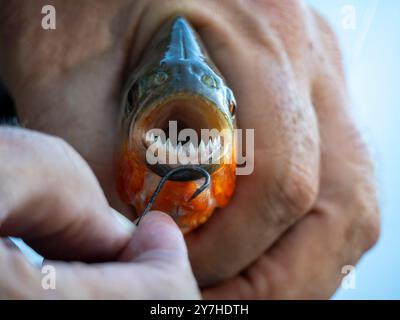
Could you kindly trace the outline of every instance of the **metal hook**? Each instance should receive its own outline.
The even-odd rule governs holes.
[[[143,217],[149,212],[156,199],[162,188],[165,184],[171,177],[177,173],[185,171],[195,171],[203,175],[205,181],[202,186],[199,187],[193,194],[189,200],[190,202],[194,199],[200,194],[207,188],[209,187],[211,178],[209,173],[206,170],[199,166],[193,166],[187,165],[189,166],[181,166],[171,170],[162,178],[157,186],[150,199],[138,220],[135,226],[138,226]]]

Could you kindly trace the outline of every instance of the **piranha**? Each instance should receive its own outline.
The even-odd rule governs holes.
[[[234,96],[221,73],[211,60],[199,36],[185,18],[179,16],[168,20],[152,38],[140,61],[135,66],[126,83],[123,93],[121,112],[121,138],[122,144],[118,158],[118,176],[117,187],[121,198],[135,208],[136,215],[140,216],[160,182],[173,169],[190,165],[198,170],[182,171],[170,176],[152,204],[152,209],[168,213],[176,222],[185,234],[206,222],[216,207],[225,207],[231,198],[235,187],[236,153],[235,131],[236,125],[235,117],[236,103]],[[204,178],[200,171],[207,172],[210,182],[206,189],[192,197],[204,182]],[[177,134],[171,133],[171,123],[175,125]],[[193,135],[181,135],[185,132],[195,133],[198,138],[192,138]],[[154,162],[154,158],[162,160]]]

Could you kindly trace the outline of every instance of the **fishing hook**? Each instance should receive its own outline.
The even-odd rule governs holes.
[[[171,177],[180,172],[187,171],[195,171],[203,175],[205,179],[203,185],[198,188],[193,194],[189,200],[189,202],[196,198],[200,194],[207,188],[209,187],[210,183],[210,174],[206,170],[199,166],[193,166],[190,165],[186,166],[181,166],[171,170],[162,178],[156,188],[138,220],[135,225],[138,226],[143,217],[147,214],[150,210],[161,190],[165,184]]]

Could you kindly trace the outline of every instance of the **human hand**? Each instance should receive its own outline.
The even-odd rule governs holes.
[[[238,176],[236,194],[228,207],[215,213],[206,224],[186,237],[194,272],[203,287],[214,286],[203,291],[205,297],[244,298],[326,298],[332,294],[340,282],[342,265],[353,264],[377,240],[379,227],[372,168],[364,147],[349,115],[349,100],[335,38],[323,20],[297,1],[191,1],[173,0],[164,2],[146,0],[142,1],[88,1],[77,11],[73,4],[55,4],[65,17],[54,33],[46,33],[29,23],[14,26],[13,33],[24,37],[25,41],[16,42],[10,37],[0,62],[1,73],[16,99],[18,111],[24,125],[63,137],[77,149],[93,168],[111,204],[129,216],[130,208],[124,206],[115,194],[113,154],[118,143],[117,125],[119,96],[128,60],[135,63],[152,35],[164,20],[177,13],[185,16],[199,32],[211,56],[234,91],[238,104],[237,118],[240,129],[255,129],[255,170],[251,176]],[[28,4],[20,14],[30,16],[34,5]],[[37,50],[28,50],[27,39],[35,42]],[[90,14],[96,7],[96,15]]]
[[[217,284],[202,291],[206,298],[327,298],[334,293],[341,280],[343,265],[354,265],[364,252],[376,242],[379,232],[379,221],[372,167],[369,156],[350,116],[350,99],[347,92],[339,49],[334,34],[323,20],[299,1],[223,1],[207,9],[189,8],[187,15],[197,22],[199,30],[215,61],[229,81],[238,101],[237,116],[240,128],[255,128],[255,172],[247,177],[238,177],[236,194],[230,206],[214,216],[204,228],[191,235],[188,243],[195,273],[200,276],[200,283]],[[224,283],[217,283],[225,278]]]
[[[0,237],[17,236],[22,238],[40,253],[50,259],[61,259],[65,261],[45,261],[55,268],[55,290],[45,290],[42,286],[42,275],[40,270],[31,265],[19,251],[8,247],[0,239],[0,298],[40,299],[44,298],[73,299],[177,299],[193,299],[199,297],[199,292],[188,261],[186,247],[181,232],[170,217],[160,212],[152,212],[144,218],[140,225],[135,231],[126,229],[114,216],[94,175],[83,159],[70,147],[60,139],[26,130],[11,128],[0,128],[0,158],[2,164],[0,168]],[[78,260],[93,263],[72,262]]]

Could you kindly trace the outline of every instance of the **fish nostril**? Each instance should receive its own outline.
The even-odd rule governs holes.
[[[229,108],[230,108],[230,112],[233,118],[236,114],[236,110],[237,108],[236,103],[235,101],[231,101]]]
[[[169,76],[166,72],[162,71],[159,71],[152,75],[151,79],[151,83],[156,86],[159,86],[163,84],[168,80]]]
[[[206,85],[211,88],[216,88],[217,86],[216,80],[211,76],[207,74],[205,74],[201,77],[201,81]]]

